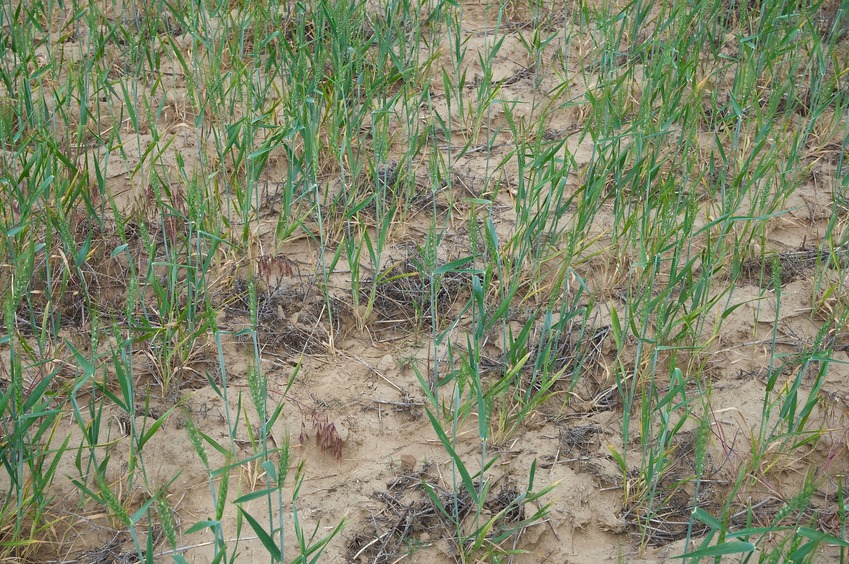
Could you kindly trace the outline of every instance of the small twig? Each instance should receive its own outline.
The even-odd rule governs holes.
[[[219,541],[209,541],[191,545],[185,546],[167,550],[157,553],[153,556],[158,557],[184,552],[196,548],[212,545]],[[260,540],[256,535],[251,537],[240,537],[226,540],[225,542],[229,543],[238,541],[240,542],[252,540]]]
[[[553,472],[554,467],[558,464],[562,446],[562,441],[558,440],[558,447],[556,455],[554,460],[551,464],[549,468],[550,468],[549,477],[551,477],[551,473]]]
[[[561,538],[551,523],[549,518],[545,518],[544,521],[552,532],[559,542],[562,542]],[[536,507],[538,512],[541,512],[541,508],[538,501],[534,499],[533,503]]]
[[[371,546],[379,541],[384,537],[390,534],[393,531],[387,531],[387,532],[374,539],[370,542],[364,546],[353,556],[352,561],[356,561],[363,552]]]
[[[378,400],[374,400],[374,403],[381,405],[386,405],[405,408],[414,407],[420,407],[425,404],[421,402],[402,402],[392,401]]]
[[[363,365],[382,379],[388,384],[401,394],[404,394],[402,388],[387,378],[383,373],[372,366],[360,357],[356,355],[348,355],[340,351],[336,351],[339,355],[356,361]]]
[[[558,464],[565,464],[580,461],[586,461],[590,460],[590,456],[583,456],[581,457],[573,458],[558,460],[551,462],[538,464],[542,468],[550,468]],[[616,489],[615,487],[610,489]],[[604,491],[603,489],[599,491]]]

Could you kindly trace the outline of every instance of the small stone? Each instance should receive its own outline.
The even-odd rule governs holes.
[[[343,424],[336,422],[334,424],[336,431],[337,435],[343,443],[347,443],[350,435],[349,429]]]
[[[395,364],[392,356],[387,354],[382,357],[379,361],[377,365],[377,369],[382,372],[386,372],[393,368]]]
[[[411,471],[415,468],[417,460],[415,456],[409,454],[405,454],[401,456],[401,469],[408,472]]]

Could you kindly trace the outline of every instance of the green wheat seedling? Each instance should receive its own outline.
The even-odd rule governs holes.
[[[27,557],[35,547],[33,540],[49,534],[52,519],[48,509],[51,500],[48,493],[59,463],[69,444],[68,439],[57,445],[56,426],[60,405],[51,405],[51,394],[46,393],[57,371],[48,373],[41,367],[41,378],[24,387],[24,365],[22,355],[16,351],[22,342],[16,346],[17,334],[10,333],[3,336],[4,341],[10,345],[10,365],[6,376],[12,384],[0,397],[0,413],[4,413],[2,452],[0,459],[7,474],[9,487],[0,507],[0,512],[7,523],[15,523],[0,542],[0,549],[7,557]],[[12,295],[8,295],[4,303],[4,317],[8,328],[14,327]]]
[[[498,458],[487,451],[491,440],[491,419],[498,396],[498,385],[487,391],[482,382],[480,351],[479,347],[487,322],[483,288],[478,274],[473,274],[471,299],[467,307],[472,313],[474,331],[467,337],[466,350],[458,368],[450,371],[442,378],[438,377],[433,381],[436,385],[428,384],[417,369],[416,373],[434,409],[426,408],[429,421],[443,447],[450,456],[452,472],[451,496],[446,503],[430,485],[424,485],[432,502],[451,524],[464,560],[479,558],[485,553],[490,558],[497,554],[505,555],[517,552],[501,547],[502,543],[520,531],[525,524],[535,522],[545,515],[547,507],[541,509],[525,522],[502,529],[499,520],[504,515],[495,515],[487,519],[484,513],[492,482],[486,475]],[[475,413],[480,444],[480,470],[473,474],[457,452],[457,439],[459,430],[471,413]],[[527,499],[516,500],[514,509],[523,513],[525,502],[535,500],[550,491],[555,486],[550,486],[537,493],[532,493],[536,464],[531,466]],[[446,386],[453,392],[446,396],[447,402],[441,404],[435,391]],[[510,371],[505,379],[509,383],[521,369],[523,362]],[[439,414],[444,414],[450,427],[447,433]],[[453,360],[454,348],[449,346],[447,350]],[[454,362],[448,362],[449,369]]]

